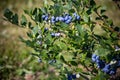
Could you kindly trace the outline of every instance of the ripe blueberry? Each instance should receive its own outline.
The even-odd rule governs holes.
[[[110,72],[110,68],[111,68],[110,64],[109,64],[105,65],[105,66],[102,70],[103,72],[108,73]]]
[[[72,80],[72,75],[71,74],[67,74],[67,78],[68,80]]]

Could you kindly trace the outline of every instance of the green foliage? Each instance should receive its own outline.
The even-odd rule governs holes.
[[[67,77],[63,76],[71,72],[75,72],[75,73],[79,71],[80,74],[83,74],[91,79],[95,78],[95,80],[99,80],[104,79],[104,75],[95,67],[90,59],[93,53],[98,55],[107,62],[109,62],[113,59],[108,57],[108,55],[115,56],[119,51],[116,52],[114,46],[118,46],[120,45],[113,40],[119,40],[119,36],[118,38],[119,32],[116,31],[112,28],[114,27],[113,23],[104,13],[106,10],[97,5],[96,4],[94,0],[50,0],[54,3],[48,5],[47,0],[45,0],[43,8],[36,8],[29,11],[30,10],[24,10],[25,13],[33,20],[35,24],[33,26],[33,23],[27,20],[26,16],[22,14],[20,25],[18,22],[18,18],[17,14],[13,14],[13,12],[8,9],[5,11],[4,15],[8,21],[9,21],[20,26],[28,27],[31,30],[27,34],[30,39],[25,41],[22,37],[21,39],[27,46],[32,47],[35,51],[34,55],[33,53],[32,55],[42,59],[42,63],[55,65],[57,67],[62,64],[59,69],[64,69],[59,71],[60,72],[62,77],[58,77],[62,79]],[[52,16],[56,17],[66,15],[63,13],[69,13],[70,16],[72,16],[72,20],[70,24],[65,23],[61,21],[55,22],[57,23],[52,24],[51,20]],[[97,25],[101,26],[101,28],[105,33],[108,36],[104,36],[101,34],[95,34],[94,30]],[[78,20],[74,20],[77,19],[72,14],[76,13],[82,17]],[[47,14],[48,19],[46,20],[43,19],[42,16]],[[88,74],[84,74],[86,73],[81,69],[88,69],[86,70],[90,72]],[[59,36],[55,36],[51,35],[51,33],[55,33],[59,34]],[[92,14],[96,14],[97,15],[94,20]],[[79,66],[80,65],[84,67],[82,68],[77,66]],[[45,29],[46,28],[49,30],[45,31]],[[100,24],[99,20],[100,21],[102,22]]]
[[[13,12],[8,9],[6,9],[4,15],[8,20],[9,21],[14,24],[18,25],[18,14],[13,14]]]
[[[27,22],[27,20],[25,16],[23,14],[21,20],[21,25],[24,26],[26,26]]]

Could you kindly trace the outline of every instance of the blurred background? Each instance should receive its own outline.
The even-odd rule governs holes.
[[[21,28],[8,22],[3,19],[3,15],[4,9],[8,8],[17,13],[20,15],[23,13],[23,9],[27,9],[31,8],[38,7],[42,6],[42,1],[44,0],[0,0],[0,80],[40,80],[38,79],[43,80],[47,79],[52,80],[54,76],[54,79],[58,79],[56,78],[58,77],[53,75],[57,75],[58,74],[54,73],[54,69],[52,68],[46,69],[46,67],[42,65],[45,65],[38,62],[36,58],[29,55],[29,54],[32,50],[31,48],[27,47],[26,46],[26,45],[19,40],[19,36],[22,36],[23,38],[27,38],[26,31],[27,33],[27,29]],[[119,0],[118,1],[118,2],[111,0],[94,0],[96,1],[98,5],[100,5],[104,6],[107,10],[106,14],[112,19],[115,25],[120,26],[120,13]],[[51,75],[48,75],[49,74]]]

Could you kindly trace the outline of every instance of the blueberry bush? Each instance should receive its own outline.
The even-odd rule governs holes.
[[[120,66],[120,50],[119,45],[120,47],[119,38],[120,34],[119,31],[119,27],[118,27],[114,25],[112,20],[106,15],[105,16],[106,9],[105,9],[101,6],[96,4],[94,0],[49,0],[51,1],[44,0],[43,7],[26,10],[24,10],[25,15],[24,13],[22,16],[17,16],[19,15],[15,13],[8,9],[5,10],[4,14],[5,20],[6,20],[14,24],[24,28],[28,28],[30,32],[26,32],[29,38],[30,39],[26,40],[21,37],[20,38],[22,42],[26,43],[26,45],[34,49],[35,51],[30,54],[37,58],[39,63],[43,63],[47,65],[51,65],[55,67],[56,71],[60,73],[58,79],[62,80],[66,79],[71,80],[76,79],[85,80],[83,79],[92,80],[99,80],[103,79],[104,80],[109,79],[109,77],[116,74],[117,70]],[[98,26],[101,30],[97,30]]]

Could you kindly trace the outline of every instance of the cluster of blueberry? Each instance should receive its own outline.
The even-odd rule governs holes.
[[[38,34],[36,44],[41,45],[42,45],[42,37],[43,36],[39,35]],[[61,35],[61,33],[59,32],[51,32],[50,36],[51,35],[53,37],[60,37]],[[47,32],[49,30],[46,26],[46,28],[44,28],[44,32]]]
[[[93,54],[92,57],[92,61],[96,63],[98,68],[102,69],[102,71],[110,75],[112,75],[116,74],[116,71],[119,66],[120,68],[120,60],[113,60],[112,63],[106,64],[105,61],[101,60],[99,56],[95,54]]]
[[[68,74],[67,77],[68,80],[76,79],[80,77],[80,74]]]
[[[99,59],[101,58],[95,54],[93,54],[92,57],[92,61],[95,62],[96,62],[98,68],[102,69],[103,67],[104,69],[105,63],[105,62]]]
[[[63,22],[67,24],[71,23],[73,21],[79,21],[80,20],[80,16],[76,13],[72,13],[74,14],[72,16],[66,13],[65,13],[61,16],[55,16],[57,17],[53,16],[49,17],[49,15],[47,14],[42,15],[42,19],[45,21],[49,21],[49,19],[52,24],[53,24],[57,22]]]
[[[61,36],[61,33],[59,32],[52,32],[51,35],[53,37],[57,37]],[[44,28],[44,32],[48,31],[49,29],[48,28]]]
[[[54,37],[58,37],[62,34],[58,32],[59,33],[51,33],[51,36]]]

